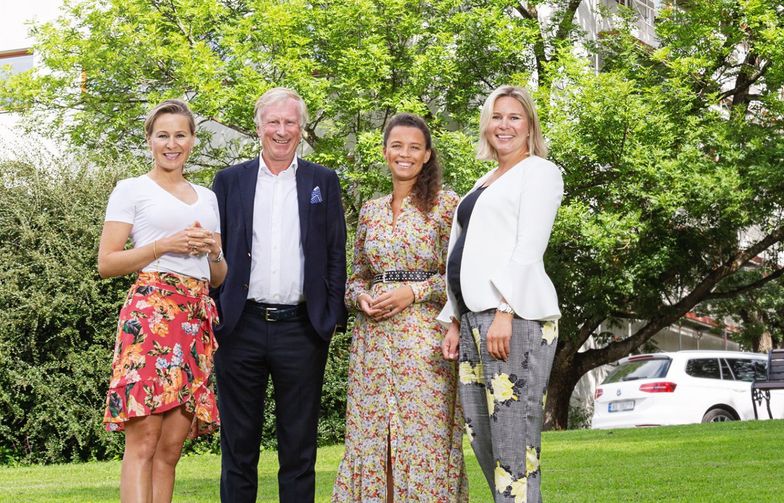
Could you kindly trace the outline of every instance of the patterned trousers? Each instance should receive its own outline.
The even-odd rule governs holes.
[[[541,434],[547,385],[555,352],[558,330],[556,321],[541,322],[514,318],[508,361],[497,360],[488,354],[486,343],[487,331],[495,316],[495,309],[477,313],[469,312],[462,316],[460,340],[459,390],[464,410],[466,430],[477,458],[493,494],[495,503],[541,503],[541,475],[539,461],[541,449]]]

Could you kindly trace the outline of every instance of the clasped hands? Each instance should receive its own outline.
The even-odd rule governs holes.
[[[220,253],[220,248],[216,239],[214,233],[202,227],[199,221],[195,221],[192,225],[160,241],[166,241],[166,248],[173,253],[186,254],[193,256],[201,256],[205,254],[210,254],[216,256]]]
[[[358,299],[358,304],[360,308],[367,316],[376,321],[380,321],[389,318],[402,311],[414,302],[415,298],[413,290],[409,285],[404,285],[384,293],[375,298],[366,293],[361,294]]]

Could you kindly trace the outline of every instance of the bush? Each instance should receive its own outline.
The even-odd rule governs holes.
[[[590,429],[593,413],[593,404],[589,403],[582,406],[569,405],[568,424],[567,429]]]
[[[101,423],[114,343],[117,316],[127,290],[133,280],[131,276],[101,280],[96,271],[97,251],[107,198],[117,181],[149,169],[138,161],[116,160],[89,167],[75,159],[47,159],[34,161],[0,161],[0,255],[5,258],[0,264],[0,464],[67,461],[119,458],[122,453],[124,436],[106,432]],[[331,344],[324,385],[319,440],[322,444],[339,442],[343,439],[349,334],[338,334]],[[262,445],[275,448],[272,389],[269,388]],[[219,452],[218,435],[186,443],[186,452]]]
[[[137,165],[113,162],[99,168],[89,168],[77,160],[44,159],[32,161],[0,161],[0,253],[5,258],[0,264],[0,431],[0,449],[6,462],[55,462],[115,457],[121,452],[121,438],[103,432],[101,420],[112,352],[117,312],[131,278],[100,279],[96,270],[97,247],[107,198],[117,180],[127,175]]]

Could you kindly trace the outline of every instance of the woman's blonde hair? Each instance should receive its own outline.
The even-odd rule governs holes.
[[[547,149],[534,103],[529,93],[523,88],[518,86],[504,85],[493,91],[487,98],[484,104],[480,115],[479,138],[477,149],[477,158],[481,160],[498,160],[497,152],[487,140],[486,133],[489,128],[493,114],[495,102],[502,97],[511,97],[520,102],[527,116],[529,132],[528,143],[529,155],[535,155],[543,158],[547,157]]]
[[[191,135],[195,134],[196,126],[194,116],[189,107],[184,101],[177,99],[169,99],[159,104],[150,111],[147,116],[144,123],[145,136],[148,138],[152,135],[155,121],[162,115],[168,114],[183,115],[188,121],[189,128]]]

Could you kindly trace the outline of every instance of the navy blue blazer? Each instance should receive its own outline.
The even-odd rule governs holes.
[[[328,341],[335,331],[345,329],[347,314],[344,299],[346,280],[346,227],[338,178],[334,171],[325,167],[299,158],[296,177],[301,239],[304,255],[304,292],[309,320],[318,334]],[[259,157],[219,171],[214,179],[213,188],[218,200],[222,244],[228,267],[228,275],[219,289],[213,292],[220,313],[221,323],[215,329],[218,338],[230,337],[240,317],[247,299],[250,277],[254,202],[259,166]],[[311,197],[317,187],[321,197]]]

